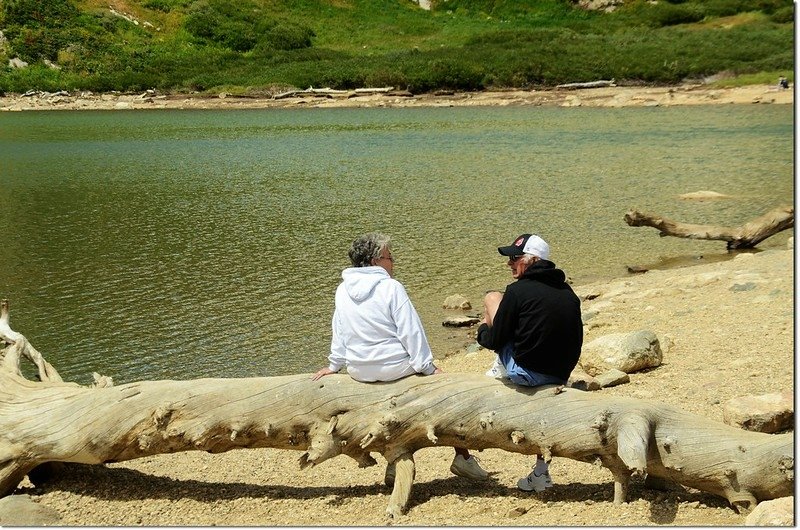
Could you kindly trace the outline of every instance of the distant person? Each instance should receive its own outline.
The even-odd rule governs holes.
[[[377,233],[368,233],[354,240],[348,253],[352,266],[342,272],[342,282],[336,290],[334,314],[332,320],[332,336],[329,366],[321,369],[312,376],[314,381],[345,368],[352,379],[363,382],[391,381],[415,374],[428,375],[443,373],[434,365],[433,356],[419,317],[402,284],[392,278],[394,257],[391,252],[389,236]],[[455,448],[456,454],[449,470],[456,475],[472,479],[482,479],[489,476],[467,449]],[[392,474],[391,467],[386,474]]]
[[[781,76],[779,80],[779,84],[780,88],[784,89],[788,89],[789,87],[789,83],[785,76]]]
[[[549,260],[550,246],[538,235],[522,234],[511,245],[497,248],[500,254],[509,258],[507,262],[515,282],[507,286],[505,294],[492,290],[484,296],[484,318],[477,331],[477,340],[479,344],[498,353],[495,364],[486,375],[508,379],[514,384],[533,387],[544,385],[564,385],[578,361],[583,341],[583,329],[579,299],[566,281],[565,273]],[[552,486],[548,463],[538,455],[537,461],[531,473],[517,482],[520,490],[541,492]]]

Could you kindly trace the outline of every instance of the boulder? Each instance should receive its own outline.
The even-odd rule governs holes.
[[[17,57],[13,57],[15,58],[10,59],[8,63],[8,67],[10,68],[17,69],[21,69],[26,68],[30,65],[28,63]]]
[[[760,502],[756,507],[747,517],[745,521],[745,526],[784,526],[791,527],[795,526],[794,517],[794,497],[791,496]]]
[[[10,495],[0,499],[0,526],[8,527],[11,526],[52,526],[57,525],[61,518],[60,514],[52,508],[41,505],[33,501],[29,495]]]
[[[599,383],[601,387],[605,388],[627,383],[630,382],[630,378],[628,374],[622,371],[615,369],[611,369],[601,374],[597,375],[595,379]]]
[[[460,294],[449,295],[444,301],[443,304],[443,309],[452,309],[469,310],[472,308],[471,304],[468,299],[464,296]]]
[[[660,366],[662,362],[662,353],[658,338],[655,333],[649,330],[640,330],[635,332],[614,334],[602,336],[583,346],[580,363],[582,367],[589,375],[596,376],[611,369],[619,370],[628,374],[649,368]]]
[[[706,200],[725,199],[730,198],[732,196],[713,191],[705,190],[687,193],[679,195],[679,198],[686,200]]]
[[[573,388],[585,391],[592,391],[599,390],[601,387],[600,383],[593,377],[588,374],[578,365],[574,368],[569,377],[567,385]]]
[[[462,316],[448,316],[442,323],[442,325],[448,327],[465,327],[472,326],[481,321],[478,317]]]
[[[723,407],[723,421],[727,424],[739,427],[747,430],[768,433],[773,433],[782,431],[792,427],[794,423],[793,404],[793,392],[783,392],[760,395],[749,395],[733,399],[725,403]]]

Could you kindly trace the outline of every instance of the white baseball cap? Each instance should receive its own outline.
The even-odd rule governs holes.
[[[550,249],[548,244],[539,236],[531,234],[524,234],[517,237],[511,245],[502,247],[498,247],[498,252],[502,255],[510,257],[525,254],[530,254],[546,260],[549,259]]]

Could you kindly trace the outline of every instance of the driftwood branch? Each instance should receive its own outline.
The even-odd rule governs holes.
[[[580,82],[561,84],[556,86],[556,88],[561,89],[574,89],[593,88],[597,88],[612,87],[616,86],[614,78],[610,80],[600,80],[588,82]]]
[[[309,87],[308,89],[300,90],[292,90],[273,95],[273,99],[282,99],[294,97],[324,97],[328,98],[341,97],[350,97],[366,95],[383,94],[387,94],[394,90],[394,87],[362,88],[351,90],[339,90],[328,88],[317,88]]]
[[[548,460],[555,456],[602,464],[611,471],[615,482],[614,503],[625,502],[630,476],[645,473],[725,497],[738,509],[747,511],[761,501],[793,494],[793,434],[773,435],[742,430],[655,402],[610,397],[554,386],[535,389],[512,386],[486,376],[462,374],[410,377],[390,383],[358,383],[346,375],[332,375],[312,382],[309,374],[275,377],[173,381],[146,381],[92,389],[46,376],[53,373],[25,338],[9,328],[7,302],[3,301],[0,319],[0,341],[5,341],[4,363],[0,371],[0,495],[10,495],[26,475],[35,482],[41,465],[52,462],[101,463],[123,461],[156,454],[195,450],[217,453],[239,448],[277,448],[303,451],[298,462],[303,469],[342,454],[354,458],[363,467],[377,464],[371,453],[380,453],[388,462],[386,482],[394,487],[386,512],[392,517],[401,514],[407,506],[415,473],[414,452],[435,445],[474,449],[497,448],[526,455],[541,454]],[[41,381],[29,381],[21,375],[18,365],[20,358],[32,359],[45,373]]]
[[[626,213],[624,217],[626,223],[631,227],[648,226],[658,229],[661,237],[671,236],[694,239],[719,240],[726,241],[728,250],[744,248],[752,248],[765,239],[777,233],[794,227],[794,208],[790,206],[783,206],[774,209],[742,226],[733,228],[710,225],[699,225],[676,222],[661,216],[648,214],[633,210]]]

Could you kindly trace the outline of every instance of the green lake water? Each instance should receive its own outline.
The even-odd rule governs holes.
[[[395,270],[421,315],[436,355],[443,355],[466,342],[466,331],[444,328],[442,302],[449,294],[464,294],[478,311],[485,290],[504,287],[512,279],[496,249],[527,230],[541,234],[552,246],[552,259],[578,284],[627,275],[626,266],[667,267],[729,258],[724,243],[659,237],[656,229],[627,227],[622,216],[633,208],[689,223],[737,226],[777,206],[794,202],[793,107],[786,105],[720,106],[618,109],[526,107],[500,108],[351,109],[0,113],[0,297],[10,299],[12,328],[26,335],[66,379],[88,384],[93,371],[112,376],[117,384],[136,380],[277,375],[314,371],[327,361],[334,293],[351,239],[366,231],[382,231],[394,237]],[[706,189],[731,195],[731,199],[703,202],[680,200],[678,194]],[[760,249],[785,247],[789,230],[763,242]]]

